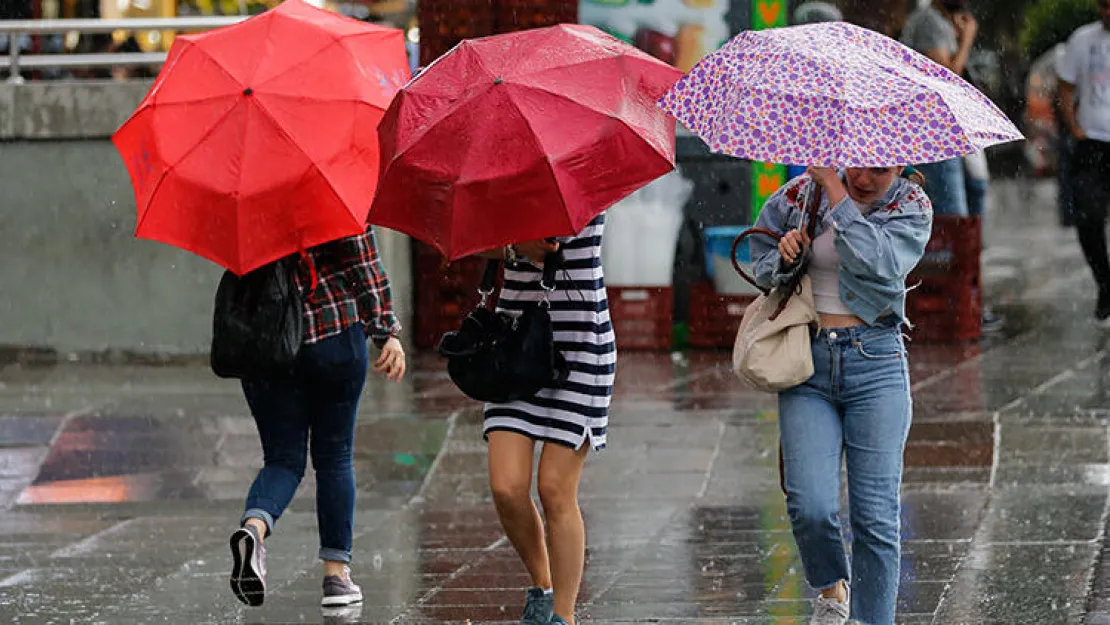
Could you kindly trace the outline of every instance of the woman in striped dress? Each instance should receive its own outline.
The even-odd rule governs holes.
[[[605,447],[616,359],[615,339],[610,321],[600,254],[605,215],[601,214],[576,236],[559,239],[557,243],[534,241],[493,251],[490,255],[506,259],[505,278],[497,308],[515,314],[543,298],[541,265],[546,253],[561,249],[565,262],[556,274],[555,290],[548,294],[556,347],[568,359],[569,379],[556,388],[546,388],[528,400],[485,405],[484,433],[488,443],[490,484],[501,524],[532,578],[521,623],[525,625],[574,624],[574,607],[584,567],[585,547],[584,525],[578,503],[578,485],[587,452]],[[535,442],[544,442],[538,473],[538,489],[550,540],[545,545],[543,521],[530,495]]]

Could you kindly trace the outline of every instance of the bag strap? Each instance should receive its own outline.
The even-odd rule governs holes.
[[[503,265],[502,260],[488,259],[477,291],[481,297],[479,307],[486,307],[490,296],[494,290]],[[540,284],[545,293],[544,301],[548,300],[546,295],[555,290],[556,278],[556,272],[564,265],[564,257],[561,250],[545,255],[543,274]]]
[[[546,254],[544,262],[543,274],[540,285],[544,290],[549,292],[555,290],[556,278],[556,273],[562,266],[564,261],[564,257],[561,251],[557,251]]]
[[[742,233],[734,240],[731,250],[730,258],[734,269],[742,278],[753,285],[765,296],[770,295],[770,290],[764,288],[757,283],[753,277],[747,274],[739,264],[737,257],[737,253],[740,243],[748,236],[759,234],[769,236],[777,241],[782,237],[773,231],[761,228],[749,228]],[[806,231],[811,241],[815,238],[816,226],[822,192],[816,182],[811,181],[812,187],[807,199],[809,203],[805,210],[808,220],[806,224]],[[774,312],[768,319],[774,320],[784,311],[789,300],[799,290],[801,282],[801,275],[799,275],[796,282],[790,285],[788,289],[784,289],[785,294]]]
[[[821,187],[815,182],[811,180],[812,188],[809,199],[810,204],[806,211],[808,219],[806,227],[808,237],[812,241],[815,237],[817,220],[821,198],[823,194]]]
[[[481,297],[479,307],[483,308],[487,307],[489,297],[494,291],[498,277],[501,271],[502,261],[494,259],[488,259],[485,268],[478,290]]]

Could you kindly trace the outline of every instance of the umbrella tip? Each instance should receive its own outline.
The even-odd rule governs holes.
[[[498,77],[494,79],[494,83],[495,85],[499,85],[503,83],[503,79],[502,77]]]
[[[253,89],[248,87],[249,88],[244,89],[243,93],[245,96],[249,96],[253,95]]]

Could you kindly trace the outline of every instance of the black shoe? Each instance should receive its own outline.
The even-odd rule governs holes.
[[[1100,289],[1095,312],[1096,320],[1103,325],[1110,325],[1110,290],[1104,290]]]
[[[1005,327],[1005,319],[996,313],[990,307],[983,307],[981,314],[981,332],[988,333],[997,332],[1001,330]]]
[[[265,595],[265,552],[261,538],[253,526],[247,524],[232,534],[230,544],[233,560],[233,567],[230,579],[230,585],[236,597],[245,604],[251,606],[262,606]]]

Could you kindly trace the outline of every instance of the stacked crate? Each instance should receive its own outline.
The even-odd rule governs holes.
[[[425,67],[464,39],[487,36],[496,33],[495,0],[421,0],[417,4],[417,17],[420,30],[420,65]]]
[[[751,303],[757,298],[753,295],[725,295],[717,293],[713,283],[708,280],[701,280],[691,285],[689,299],[688,332],[688,343],[690,347],[712,349],[731,349],[734,344],[737,333],[744,314]]]
[[[914,327],[909,334],[913,339],[925,342],[964,342],[978,339],[981,334],[982,299],[980,273],[980,260],[982,233],[981,218],[975,217],[934,216],[933,233],[920,263],[907,280],[907,284],[911,289],[907,297],[907,316]]]
[[[652,286],[648,287],[630,286],[608,286],[607,290],[608,304],[618,350],[643,350],[662,351],[669,350],[672,344],[673,326],[673,306],[674,296],[673,287]]]
[[[415,256],[413,265],[416,272],[413,317],[414,330],[413,335],[414,344],[421,349],[434,348],[443,334],[457,329],[463,319],[479,302],[478,288],[487,260],[479,258],[461,259],[445,266],[442,257],[437,250],[422,243],[414,242]]]

